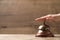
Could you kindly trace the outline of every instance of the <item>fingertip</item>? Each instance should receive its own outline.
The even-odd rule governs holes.
[[[36,18],[35,21],[37,20]]]
[[[36,19],[35,20],[35,21],[40,22],[44,21],[44,19],[38,18]]]

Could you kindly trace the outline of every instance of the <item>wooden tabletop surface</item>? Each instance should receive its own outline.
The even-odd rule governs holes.
[[[35,35],[33,34],[0,34],[0,40],[60,40],[60,35],[58,34],[55,35],[55,37],[35,37]]]

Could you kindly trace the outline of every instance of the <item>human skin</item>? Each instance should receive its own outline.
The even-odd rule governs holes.
[[[60,13],[56,14],[50,14],[40,17],[35,19],[35,21],[42,22],[45,20],[49,22],[56,21],[60,21]]]

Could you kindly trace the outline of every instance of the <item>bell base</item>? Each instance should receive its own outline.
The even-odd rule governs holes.
[[[46,35],[48,36],[44,35],[37,35],[34,37],[54,37],[54,35]]]
[[[54,37],[54,35],[49,31],[42,31],[44,32],[37,33],[35,37]]]

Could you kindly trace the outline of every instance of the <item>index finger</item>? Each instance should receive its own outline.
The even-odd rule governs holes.
[[[45,20],[46,18],[45,17],[41,17],[34,20],[37,21],[41,22]]]

